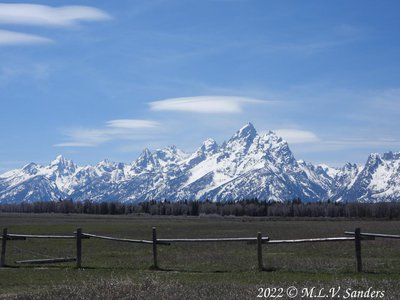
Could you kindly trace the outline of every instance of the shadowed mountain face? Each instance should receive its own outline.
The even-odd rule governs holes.
[[[260,136],[250,122],[219,147],[213,139],[208,139],[192,154],[187,154],[173,146],[151,152],[146,148],[138,159],[130,164],[115,163],[104,160],[94,166],[78,167],[71,161],[59,156],[46,167],[31,163],[20,169],[13,170],[0,175],[0,203],[12,203],[55,200],[61,198],[70,198],[77,200],[135,202],[154,200],[199,200],[228,201],[253,198],[270,201],[283,201],[299,197],[304,201],[324,201],[330,199],[338,201],[397,201],[400,196],[400,153],[371,154],[363,167],[348,163],[341,168],[332,168],[325,165],[314,165],[295,159],[287,143],[272,131]]]

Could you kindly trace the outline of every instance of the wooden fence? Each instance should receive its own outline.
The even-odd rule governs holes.
[[[354,241],[355,245],[356,269],[358,272],[362,272],[361,240],[374,240],[376,237],[381,238],[400,239],[400,235],[393,235],[377,233],[361,233],[360,228],[356,228],[355,231],[344,231],[345,235],[350,235],[343,237],[313,238],[307,239],[275,240],[271,240],[267,237],[263,237],[260,231],[256,237],[228,238],[206,238],[184,239],[161,239],[157,238],[157,232],[155,226],[152,229],[152,240],[144,240],[121,238],[99,235],[91,233],[84,233],[80,227],[71,235],[42,235],[20,234],[10,234],[5,227],[0,238],[2,242],[1,252],[0,267],[7,267],[6,260],[7,241],[33,239],[68,239],[75,240],[76,246],[76,257],[68,257],[45,259],[39,259],[15,261],[16,264],[42,264],[68,262],[76,261],[76,268],[81,268],[82,264],[82,239],[88,239],[93,238],[120,242],[152,245],[153,261],[152,269],[159,269],[157,250],[157,245],[170,245],[173,243],[232,242],[245,242],[253,244],[257,244],[257,253],[258,271],[266,270],[263,263],[263,253],[262,245],[309,243],[332,242],[343,242]]]

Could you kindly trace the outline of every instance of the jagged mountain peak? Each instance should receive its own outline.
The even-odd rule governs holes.
[[[68,161],[63,155],[59,155],[52,161],[51,161],[50,165],[66,164]]]
[[[378,153],[372,153],[369,155],[369,159],[373,159],[374,160],[382,158],[380,157],[382,156]]]
[[[143,159],[148,158],[152,155],[151,151],[147,148],[145,148],[142,152],[140,156],[139,155],[139,159]]]
[[[252,123],[249,122],[241,128],[233,135],[229,141],[241,139],[239,140],[253,140],[256,135],[257,137],[257,132]]]
[[[158,167],[159,163],[157,162],[148,148],[145,148],[137,160],[132,163],[133,168],[140,172],[146,169],[149,170],[153,170],[153,169]]]
[[[342,193],[337,193],[336,198],[340,201],[359,201],[363,202],[392,201],[399,201],[400,197],[400,155],[390,152],[381,155],[377,153],[373,153],[368,157],[367,161],[363,167],[354,167],[354,169],[347,172],[349,174],[354,174],[351,181],[343,191]]]
[[[380,165],[383,163],[381,155],[378,153],[373,153],[371,154],[370,154],[367,160],[365,168],[366,167],[368,169],[375,169]]]
[[[224,153],[224,156],[228,156],[232,155],[236,156],[238,155],[242,156],[246,154],[249,150],[253,143],[259,137],[255,128],[251,123],[247,123],[247,124],[237,131],[226,143],[224,142],[221,148]]]
[[[167,147],[163,149],[157,149],[152,155],[158,159],[164,161],[180,161],[188,157],[189,155],[175,146],[176,145],[172,145]]]
[[[106,159],[93,166],[78,167],[71,161],[60,155],[47,166],[42,166],[32,163],[18,169],[0,175],[0,202],[11,202],[49,200],[68,197],[77,200],[142,202],[150,200],[167,199],[172,201],[188,199],[223,201],[250,198],[257,198],[261,200],[288,200],[298,197],[305,201],[317,201],[331,199],[341,201],[373,201],[400,198],[400,153],[371,154],[363,167],[348,163],[340,168],[332,168],[326,165],[318,165],[295,159],[286,141],[272,131],[259,134],[250,122],[237,131],[230,139],[219,147],[215,140],[208,139],[190,156],[175,146],[171,146],[153,151],[146,148],[137,159],[128,165],[111,162]]]
[[[203,146],[206,148],[208,148],[212,147],[217,146],[217,142],[213,139],[211,138],[209,138],[205,140],[202,145]]]
[[[22,170],[25,173],[29,175],[34,175],[38,173],[41,167],[41,166],[33,162],[31,162],[23,167]]]
[[[383,160],[399,160],[400,158],[400,152],[394,152],[390,151],[388,152],[383,154],[382,157]]]
[[[212,154],[215,153],[218,149],[218,145],[216,141],[214,139],[208,138],[208,139],[204,141],[202,145],[197,151],[199,151],[210,154],[211,152]]]
[[[62,155],[58,155],[55,160],[51,161],[50,165],[47,167],[51,170],[53,170],[61,174],[72,174],[76,171],[77,167],[72,160],[69,160],[67,159],[63,156]]]
[[[68,167],[75,168],[76,167],[73,161],[71,160],[66,159],[63,155],[58,155],[55,159],[50,162],[50,166],[57,166]]]
[[[344,170],[351,170],[356,169],[358,168],[357,164],[354,163],[346,162],[341,169]]]
[[[397,153],[395,152],[390,151],[382,154],[380,153],[372,153],[368,156],[367,161],[367,162],[372,163],[382,163],[383,160],[395,160],[400,159],[400,152]]]
[[[283,138],[279,136],[273,131],[269,131],[267,132],[266,132],[260,136],[260,140],[264,143],[270,144],[272,146],[284,146],[289,144],[283,139]]]
[[[191,155],[189,157],[186,162],[187,167],[195,166],[196,165],[203,161],[212,155],[217,153],[218,149],[218,145],[216,141],[210,138],[208,138],[208,139],[204,141],[202,145]]]
[[[104,159],[102,160],[98,163],[97,162],[97,166],[109,166],[114,164],[107,159]]]
[[[98,163],[94,166],[100,170],[108,172],[112,172],[114,169],[119,168],[119,163],[112,162],[107,159],[104,159]]]
[[[270,131],[260,136],[258,140],[256,138],[257,143],[257,147],[262,150],[269,159],[273,161],[278,162],[282,165],[283,164],[289,165],[296,166],[298,163],[294,157],[287,142],[276,134],[275,132]]]

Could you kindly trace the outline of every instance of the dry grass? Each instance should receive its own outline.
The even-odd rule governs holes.
[[[159,246],[159,261],[162,271],[151,271],[152,257],[151,246],[127,244],[92,239],[83,241],[83,270],[75,270],[72,264],[67,264],[0,269],[0,298],[9,299],[161,299],[194,299],[255,299],[258,287],[286,287],[293,285],[300,287],[330,287],[339,285],[345,288],[380,288],[386,291],[386,299],[395,299],[400,293],[400,288],[397,284],[400,279],[400,241],[379,239],[363,242],[363,260],[365,273],[359,274],[355,272],[354,242],[263,246],[264,264],[271,272],[257,272],[256,246],[239,243],[174,244],[170,246]],[[271,220],[256,218],[209,218],[113,216],[57,215],[24,215],[2,214],[0,218],[0,227],[7,227],[13,233],[70,234],[80,226],[86,232],[130,238],[150,239],[152,226],[158,227],[158,238],[232,237],[255,236],[259,230],[272,239],[285,239],[342,236],[344,231],[360,227],[365,231],[399,234],[400,221],[344,220]],[[74,255],[74,241],[27,240],[8,242],[7,261],[11,266],[15,260],[49,256],[56,257]]]
[[[122,279],[111,278],[107,280],[103,279],[95,281],[87,281],[80,284],[70,283],[66,283],[61,285],[48,287],[40,291],[18,295],[8,295],[7,299],[25,300],[32,299],[32,300],[51,299],[67,300],[74,299],[80,300],[91,299],[143,299],[156,300],[160,299],[167,300],[194,299],[192,300],[209,299],[214,300],[235,299],[256,299],[260,285],[239,285],[231,283],[197,283],[189,285],[181,283],[177,281],[167,281],[154,276],[143,279],[139,283],[128,278]],[[313,287],[317,290],[329,291],[330,288],[341,288],[340,293],[342,297],[346,294],[346,290],[355,291],[364,291],[371,287],[376,291],[378,290],[384,292],[384,299],[398,299],[398,293],[393,291],[393,285],[398,283],[394,280],[384,280],[377,285],[376,282],[372,282],[365,279],[358,280],[352,279],[346,279],[338,281],[334,281],[329,284],[318,282],[304,282],[300,283],[292,282],[290,284],[286,282],[276,283],[272,285],[265,284],[261,287],[277,288],[282,287],[284,291],[282,295],[284,300],[289,298],[286,295],[286,291],[289,286],[296,286],[301,294],[301,289],[305,287],[309,289]],[[310,297],[299,296],[292,299],[310,299]]]

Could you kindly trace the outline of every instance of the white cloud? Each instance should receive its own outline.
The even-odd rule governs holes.
[[[153,137],[151,130],[159,127],[161,125],[157,122],[148,120],[128,119],[121,119],[117,120],[111,120],[106,122],[106,127],[98,128],[81,128],[68,130],[64,133],[68,141],[55,144],[54,147],[94,147],[110,141],[123,140],[141,140],[148,139]]]
[[[52,41],[53,40],[47,38],[35,35],[16,32],[13,31],[3,30],[0,29],[0,46],[3,45],[23,45],[38,44],[42,44],[51,43]]]
[[[278,130],[274,130],[274,131],[277,135],[282,137],[288,142],[292,144],[309,143],[317,142],[320,140],[319,139],[316,134],[310,131],[294,129],[276,129]]]
[[[223,96],[198,96],[196,97],[189,97],[173,98],[149,103],[151,111],[179,111],[184,112],[207,113],[239,113],[243,111],[243,106],[247,104],[265,104],[273,102],[256,99],[243,97]]]
[[[66,142],[64,143],[59,143],[52,146],[57,147],[93,147],[97,145],[95,144],[86,143],[80,142]]]
[[[155,128],[160,126],[160,123],[153,121],[149,120],[131,119],[120,119],[116,120],[113,120],[106,122],[107,126],[113,128],[123,128],[127,129],[142,128]]]
[[[117,130],[100,128],[101,129],[80,128],[78,129],[67,130],[64,134],[68,137],[66,142],[58,143],[52,146],[59,147],[94,147],[111,140],[121,138],[121,132]]]
[[[0,4],[0,23],[7,24],[36,25],[34,26],[71,26],[79,24],[82,21],[98,21],[112,19],[106,12],[96,8],[87,6],[67,6],[55,7],[43,5],[19,3],[21,4]]]

